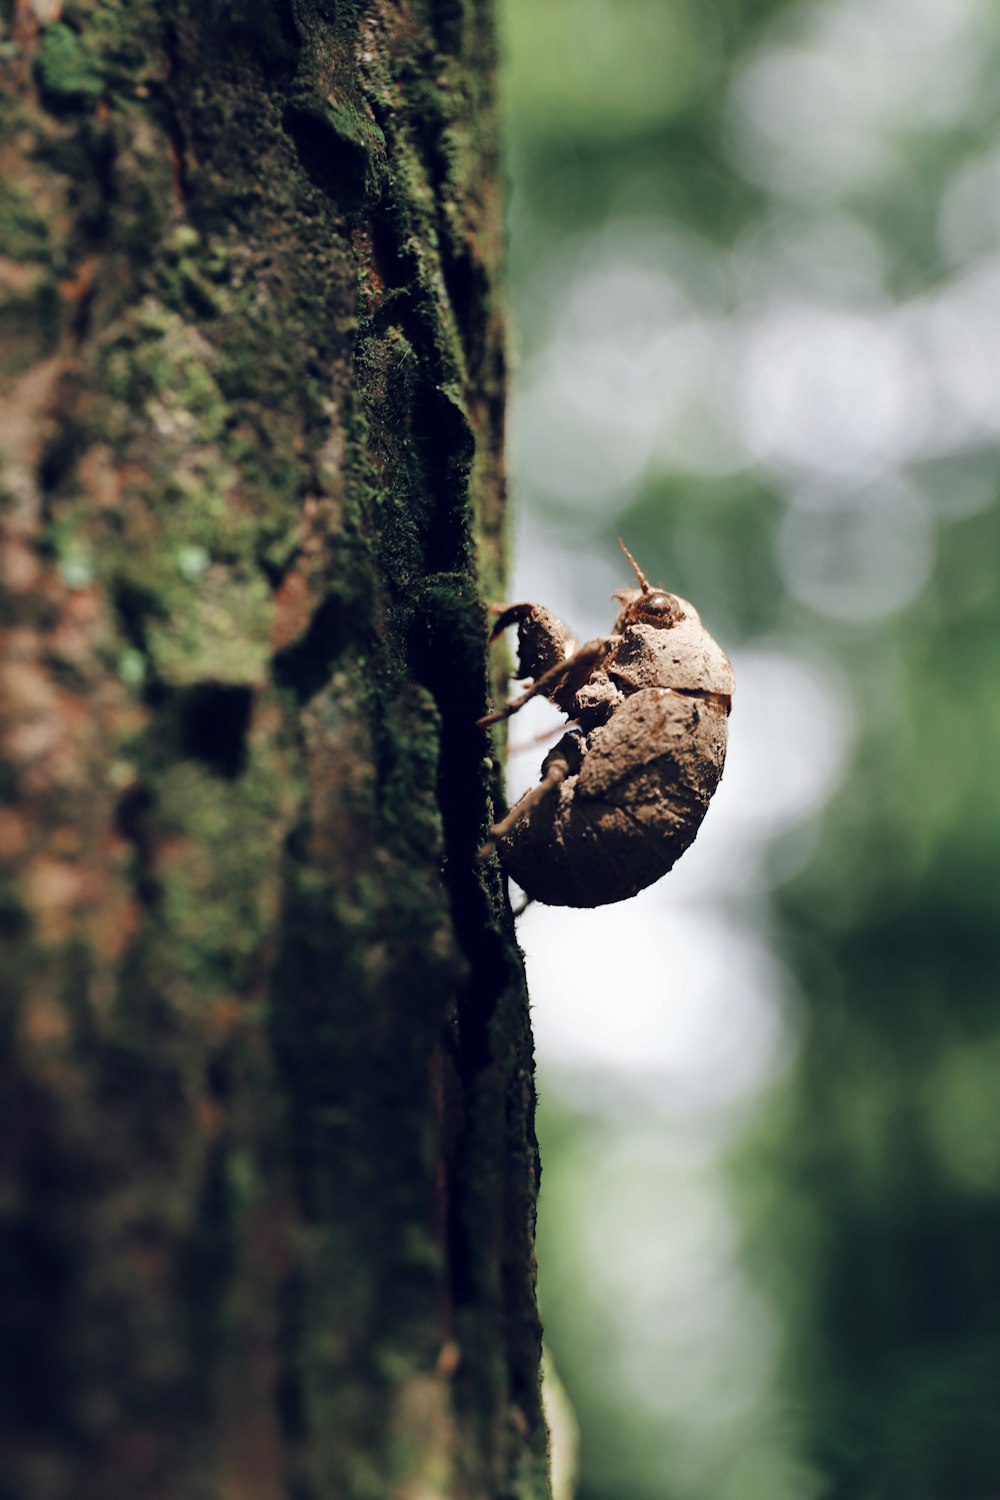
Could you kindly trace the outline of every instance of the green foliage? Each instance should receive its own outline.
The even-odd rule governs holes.
[[[693,599],[737,657],[734,746],[741,734],[740,647],[821,664],[845,703],[847,752],[819,810],[797,827],[766,832],[744,905],[791,975],[790,1066],[746,1128],[732,1169],[744,1266],[774,1325],[773,1369],[738,1415],[678,1418],[669,1389],[684,1361],[681,1336],[625,1322],[628,1296],[596,1309],[581,1241],[592,1231],[593,1119],[566,1123],[551,1102],[545,1129],[541,1283],[556,1360],[582,1421],[584,1500],[660,1500],[664,1496],[982,1497],[1000,1489],[996,1405],[1000,1389],[1000,1110],[996,943],[1000,865],[1000,713],[992,686],[1000,623],[996,577],[1000,527],[997,381],[980,359],[977,329],[995,319],[997,105],[991,83],[998,37],[973,7],[937,42],[910,17],[904,46],[887,6],[642,3],[507,4],[514,288],[523,354],[520,490],[527,514],[548,530],[609,557],[621,531],[648,571]],[[674,365],[650,365],[662,428],[633,464],[647,391],[636,380],[632,408],[617,394],[635,346],[612,276],[634,277],[637,325],[695,330],[680,369],[691,390],[701,349],[720,350],[718,372],[670,417]],[[937,329],[920,410],[906,394],[879,467],[850,446],[876,400],[912,391],[913,327]],[[606,493],[567,480],[595,423],[619,446]],[[817,384],[805,392],[794,373],[805,308],[817,320]],[[647,1140],[657,1127],[638,1106],[619,1105],[608,1128],[621,1143]],[[837,408],[842,330],[864,343],[852,396]],[[978,411],[957,438],[930,392],[944,386]],[[642,1235],[678,1238],[685,1222],[672,1188]],[[655,1370],[639,1393],[608,1373],[620,1340],[635,1367]],[[869,388],[885,338],[904,352],[902,369]],[[721,1365],[738,1359],[737,1328],[720,1317],[714,1336]],[[750,387],[745,362],[761,329],[776,331]],[[564,366],[573,371],[563,428],[552,395]],[[704,388],[726,391],[741,419],[722,418]],[[669,279],[679,298],[666,311],[649,297]],[[967,68],[965,85],[948,93],[949,64]],[[780,750],[760,772],[764,796]]]

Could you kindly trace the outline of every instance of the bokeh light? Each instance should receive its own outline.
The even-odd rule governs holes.
[[[630,902],[589,912],[530,907],[521,920],[537,1037],[544,1170],[539,1247],[542,1306],[554,1359],[579,1419],[582,1500],[812,1500],[825,1495],[982,1497],[1000,1491],[1000,1295],[992,1268],[1000,1254],[999,1012],[1000,712],[992,687],[1000,622],[1000,98],[1000,18],[988,0],[766,0],[750,8],[729,0],[505,0],[511,267],[517,361],[511,408],[511,471],[516,504],[515,597],[545,601],[585,638],[609,628],[612,591],[629,581],[615,541],[621,533],[651,578],[692,599],[735,663],[737,682],[726,774],[698,840],[665,881]],[[536,702],[512,723],[511,796],[534,782],[556,712]]]

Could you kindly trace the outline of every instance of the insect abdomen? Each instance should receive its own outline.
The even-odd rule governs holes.
[[[727,736],[726,715],[715,703],[650,687],[629,696],[604,724],[588,733],[579,771],[563,780],[556,794],[530,811],[503,841],[504,866],[528,895],[549,904],[588,907],[625,900],[666,874],[693,840],[723,771]]]

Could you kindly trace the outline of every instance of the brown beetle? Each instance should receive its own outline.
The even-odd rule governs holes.
[[[536,695],[544,695],[575,722],[544,760],[541,779],[491,831],[481,858],[496,849],[507,872],[529,896],[547,904],[592,907],[630,898],[666,873],[694,839],[723,771],[734,679],[731,665],[688,601],[651,586],[622,541],[640,587],[617,591],[620,609],[610,634],[578,646],[563,623],[541,605],[522,603],[492,607],[498,617],[490,641],[513,623],[518,625],[519,676],[533,679],[525,691],[478,722],[485,727],[510,716]]]

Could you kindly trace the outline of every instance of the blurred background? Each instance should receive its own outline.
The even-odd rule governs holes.
[[[666,880],[630,903],[583,912],[532,906],[521,919],[539,1054],[543,1166],[539,1261],[546,1336],[580,1426],[581,1500],[811,1500],[815,1497],[987,1500],[1000,1494],[1000,587],[1000,8],[991,0],[504,0],[512,296],[517,363],[511,419],[516,568],[512,597],[543,600],[586,637],[610,627],[613,590],[632,582],[615,540],[620,532],[652,580],[691,599],[735,663],[737,682],[726,775],[696,843]],[[511,793],[534,781],[544,746],[511,756]],[[538,703],[513,721],[515,745],[558,721]]]

